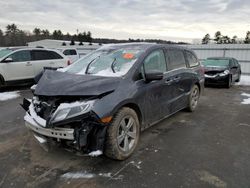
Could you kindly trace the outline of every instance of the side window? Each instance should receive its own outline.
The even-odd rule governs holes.
[[[70,50],[70,55],[77,55],[77,54],[76,50]]]
[[[70,55],[77,55],[77,54],[76,50],[70,49],[72,50],[66,50],[62,53],[67,56]]]
[[[144,67],[145,73],[152,71],[157,71],[166,72],[167,68],[166,70],[166,62],[163,50],[157,50],[148,55],[144,61]]]
[[[48,51],[49,55],[49,58],[52,59],[63,59],[63,57],[57,53],[53,51]]]
[[[35,50],[33,52],[34,60],[46,60],[51,59],[50,55],[47,51],[43,51]]]
[[[188,62],[190,67],[194,67],[199,65],[199,61],[198,60],[191,52],[185,51],[187,59]]]
[[[182,50],[171,49],[167,51],[167,52],[169,59],[169,69],[171,70],[179,68],[183,68],[186,67],[185,59],[184,56],[184,52],[183,54]]]
[[[67,56],[70,55],[71,55],[70,52],[70,50],[66,50],[62,53]]]
[[[22,50],[24,51],[20,51],[16,52],[9,56],[9,58],[12,58],[13,62],[20,62],[31,61],[31,55],[29,50]]]

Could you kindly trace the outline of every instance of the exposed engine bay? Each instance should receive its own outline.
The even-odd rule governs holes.
[[[53,142],[72,149],[84,152],[85,153],[89,153],[93,151],[103,151],[105,139],[106,134],[107,124],[102,123],[99,118],[91,109],[91,108],[95,101],[96,100],[92,98],[74,97],[56,97],[38,96],[34,96],[32,100],[24,99],[22,106],[27,112],[25,118],[26,126],[32,130],[35,134],[35,138],[40,138],[49,142]]]

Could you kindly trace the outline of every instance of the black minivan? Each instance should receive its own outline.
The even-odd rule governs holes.
[[[65,68],[56,71],[50,70],[45,71],[38,83],[34,92],[34,96],[32,100],[24,99],[23,106],[27,112],[24,118],[26,126],[33,131],[36,138],[40,143],[48,145],[52,142],[61,144],[65,147],[84,152],[90,155],[96,155],[104,153],[108,157],[119,160],[123,160],[129,157],[133,152],[138,144],[140,131],[183,109],[190,111],[196,110],[200,95],[203,91],[204,87],[204,72],[196,56],[193,51],[173,45],[167,45],[144,43],[133,43],[129,44],[106,45],[79,60],[73,64]]]

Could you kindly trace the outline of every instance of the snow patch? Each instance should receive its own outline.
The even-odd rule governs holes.
[[[46,127],[46,120],[38,116],[34,109],[34,106],[32,102],[29,107],[29,111],[32,118],[40,125],[44,127]]]
[[[6,92],[0,93],[0,101],[6,101],[12,99],[14,99],[20,97],[19,91],[15,91],[13,92]]]
[[[250,94],[244,93],[240,94],[243,96],[249,97],[249,98],[245,99],[242,99],[244,100],[240,103],[245,104],[250,104],[250,100]]]
[[[236,85],[245,85],[250,86],[250,75],[241,75],[241,78],[239,83],[236,83]]]
[[[88,155],[92,157],[96,157],[102,155],[104,153],[100,150],[96,150],[98,151],[93,151],[88,154]]]
[[[112,178],[112,174],[110,172],[108,173],[100,173],[97,175],[93,173],[90,173],[86,171],[82,171],[78,172],[68,172],[62,175],[61,174],[61,178],[70,179],[90,179],[96,177],[97,177],[100,176],[98,177]]]
[[[75,172],[70,172],[66,173],[61,176],[62,178],[71,179],[77,179],[81,178],[88,179],[95,177],[95,174],[89,173],[85,171],[86,172],[77,172],[73,173]]]

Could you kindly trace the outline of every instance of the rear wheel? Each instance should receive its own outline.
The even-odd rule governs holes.
[[[192,112],[197,108],[199,99],[200,97],[200,91],[198,86],[196,85],[194,85],[191,90],[189,97],[188,105],[187,110],[191,112]]]
[[[124,160],[131,156],[137,145],[139,140],[140,131],[140,127],[138,118],[136,112],[130,108],[124,107],[116,113],[111,125],[108,127],[105,148],[105,155],[108,157],[118,160]]]

